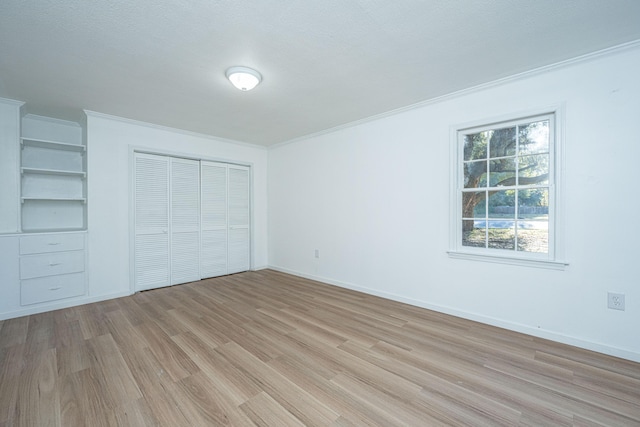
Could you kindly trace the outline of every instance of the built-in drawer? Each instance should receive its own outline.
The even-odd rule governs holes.
[[[24,256],[20,257],[20,279],[26,279],[48,276],[81,272],[85,270],[85,251],[72,251],[70,252],[58,252],[43,254]]]
[[[84,243],[85,237],[84,233],[75,233],[65,234],[54,233],[41,235],[23,236],[20,237],[20,255],[69,251],[80,250],[84,249]]]
[[[76,273],[74,274],[67,274],[54,276],[29,279],[21,281],[21,305],[28,305],[78,296],[85,294],[85,273]]]

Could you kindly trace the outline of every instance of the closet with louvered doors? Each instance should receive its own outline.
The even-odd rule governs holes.
[[[248,167],[222,163],[179,158],[168,156],[135,152],[134,157],[134,242],[133,277],[135,290],[140,291],[243,271],[250,270],[250,198],[249,181],[250,171]]]

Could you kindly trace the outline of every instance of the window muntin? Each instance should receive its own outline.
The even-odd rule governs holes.
[[[553,210],[553,182],[554,114],[547,114],[539,116],[458,131],[459,157],[458,163],[460,184],[458,188],[459,201],[457,219],[459,230],[457,250],[465,252],[477,252],[516,257],[553,259],[553,219],[550,214]]]

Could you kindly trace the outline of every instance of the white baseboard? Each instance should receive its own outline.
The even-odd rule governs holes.
[[[0,320],[4,320],[56,310],[108,300],[131,295],[129,291],[121,292],[90,297],[85,297],[61,300],[40,304],[11,311],[0,313]]]
[[[408,298],[398,295],[379,291],[349,283],[304,273],[272,265],[267,268],[277,271],[340,287],[353,290],[399,302],[466,319],[489,325],[494,326],[529,335],[613,356],[640,363],[640,353],[594,342],[584,340],[556,332],[533,327],[486,316],[480,314],[463,311],[450,307],[432,304],[424,301]]]

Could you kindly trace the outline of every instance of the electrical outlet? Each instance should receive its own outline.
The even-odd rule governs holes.
[[[315,258],[319,259],[319,249],[315,249],[314,256],[315,254]]]
[[[625,309],[625,296],[624,294],[614,293],[609,292],[608,295],[608,308],[611,309],[619,310],[624,311]]]

